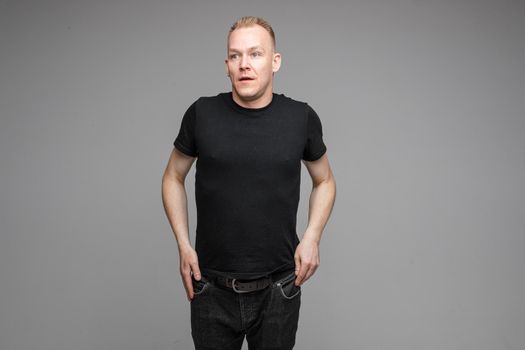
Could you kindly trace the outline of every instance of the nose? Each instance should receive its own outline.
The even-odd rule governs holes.
[[[245,69],[249,68],[249,60],[247,56],[246,55],[242,55],[240,63],[240,67],[241,69]]]

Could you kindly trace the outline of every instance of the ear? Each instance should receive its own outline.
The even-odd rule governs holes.
[[[280,69],[281,63],[281,54],[279,53],[274,53],[272,63],[272,70],[274,73],[278,71]]]
[[[227,76],[229,76],[228,61],[229,60],[225,59],[225,72]]]

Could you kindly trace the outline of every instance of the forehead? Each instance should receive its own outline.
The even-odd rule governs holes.
[[[251,48],[255,46],[260,46],[263,48],[271,48],[271,36],[269,32],[261,26],[257,25],[255,25],[248,27],[244,27],[236,29],[230,33],[228,44],[228,50],[239,50]]]

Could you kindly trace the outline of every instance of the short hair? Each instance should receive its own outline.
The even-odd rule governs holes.
[[[237,20],[231,27],[228,34],[228,41],[230,36],[230,35],[234,30],[245,27],[250,27],[255,25],[259,25],[265,29],[271,36],[274,50],[276,46],[275,35],[271,25],[267,21],[260,17],[250,16],[244,16]]]

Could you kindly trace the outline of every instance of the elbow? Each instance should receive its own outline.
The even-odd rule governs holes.
[[[185,178],[182,178],[179,176],[174,175],[169,173],[165,173],[162,178],[162,182],[163,186],[166,185],[170,185],[175,183],[184,185],[185,181]]]
[[[174,187],[174,186],[179,185],[184,186],[185,180],[184,178],[181,178],[177,176],[172,173],[166,171],[163,175],[162,178],[161,183],[162,191],[163,193]]]
[[[329,170],[326,175],[326,176],[320,178],[312,179],[313,181],[312,180],[313,187],[316,187],[321,185],[326,186],[334,187],[334,191],[336,186],[335,178],[331,170]]]

